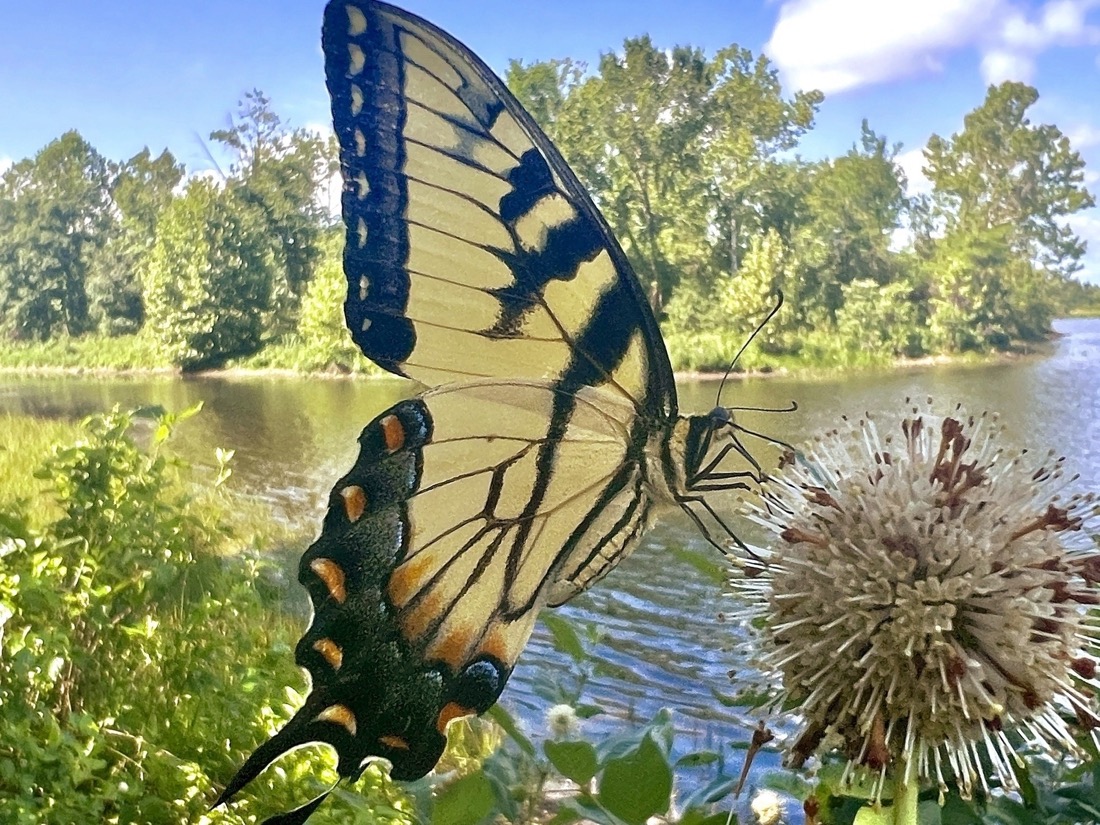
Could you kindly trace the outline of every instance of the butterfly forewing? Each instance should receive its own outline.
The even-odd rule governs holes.
[[[345,311],[353,336],[366,355],[384,367],[430,385],[488,377],[545,379],[576,388],[607,383],[627,357],[639,363],[614,386],[644,409],[667,420],[674,412],[670,367],[652,314],[619,246],[565,162],[500,81],[466,48],[430,24],[380,2],[333,2],[326,12],[324,35],[327,74],[346,185],[342,201],[348,236],[344,263],[349,285]]]

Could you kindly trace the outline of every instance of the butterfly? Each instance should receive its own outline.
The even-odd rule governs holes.
[[[708,494],[760,482],[761,469],[743,445],[731,411],[719,406],[706,415],[680,416],[670,361],[644,290],[604,219],[559,152],[505,86],[479,58],[450,35],[410,13],[374,0],[332,0],[324,11],[323,50],[344,185],[346,320],[355,342],[374,363],[429,388],[380,414],[361,431],[359,459],[331,491],[320,537],[302,556],[299,578],[311,597],[315,616],[296,648],[296,661],[311,675],[312,690],[295,716],[244,763],[216,803],[226,802],[278,756],[307,742],[324,742],[336,749],[339,775],[356,779],[372,759],[388,759],[394,779],[411,780],[429,773],[442,754],[450,720],[487,711],[500,696],[541,609],[560,605],[601,579],[632,551],[659,513],[682,508],[720,548],[737,539],[707,501]],[[325,796],[272,821],[302,823]]]

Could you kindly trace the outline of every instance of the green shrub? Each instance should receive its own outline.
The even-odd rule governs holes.
[[[260,778],[231,810],[206,811],[219,789],[248,754],[290,716],[307,685],[290,652],[301,628],[264,601],[266,566],[259,557],[227,553],[238,540],[210,506],[185,495],[186,468],[170,458],[164,447],[175,418],[155,416],[150,448],[138,449],[132,436],[133,416],[116,412],[86,420],[81,440],[57,450],[40,471],[57,516],[41,527],[33,526],[23,502],[0,502],[0,822],[30,825],[113,822],[124,823],[241,822],[298,805],[335,773],[299,751]],[[398,814],[408,804],[379,771],[371,769],[360,782],[359,802]],[[343,821],[348,806],[336,804],[314,817],[318,823]]]

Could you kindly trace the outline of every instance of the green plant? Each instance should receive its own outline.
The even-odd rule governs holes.
[[[57,449],[37,475],[48,485],[41,498],[57,516],[41,525],[30,520],[25,501],[0,501],[0,822],[22,825],[68,825],[75,822],[240,823],[280,805],[292,808],[316,771],[307,753],[294,754],[258,782],[254,792],[231,810],[207,811],[217,789],[248,751],[288,717],[306,684],[289,653],[299,629],[267,599],[269,568],[261,556],[235,551],[238,540],[209,496],[189,497],[187,469],[165,448],[172,429],[195,411],[174,416],[152,410],[133,415],[117,411],[88,419],[77,442]],[[358,783],[357,805],[378,810],[377,820],[407,820],[408,800],[378,769],[370,769]],[[318,817],[318,822],[344,822],[349,803]],[[222,452],[220,479],[227,477],[229,454]],[[136,433],[143,433],[149,448],[138,448]]]

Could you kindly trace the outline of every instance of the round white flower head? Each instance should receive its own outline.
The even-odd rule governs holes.
[[[783,678],[779,704],[797,709],[806,722],[788,757],[798,767],[812,754],[838,750],[848,759],[847,777],[855,770],[871,771],[879,798],[887,775],[905,782],[935,780],[943,793],[951,783],[966,797],[980,784],[988,790],[991,778],[1007,789],[1016,786],[1011,761],[1020,761],[1007,731],[1027,748],[1078,750],[1075,735],[1098,728],[1096,662],[1086,651],[1097,647],[1096,619],[1086,612],[1099,601],[1100,553],[1093,538],[1100,519],[1095,494],[1061,496],[1077,480],[1062,473],[1063,458],[1002,451],[996,444],[1003,433],[994,416],[968,417],[960,411],[943,419],[915,408],[893,436],[881,437],[870,415],[849,433],[834,432],[820,439],[805,458],[788,457],[779,473],[765,484],[762,499],[749,505],[750,518],[777,534],[771,549],[741,561],[734,585],[748,603],[744,616],[762,627],[762,667]]]
[[[778,794],[768,789],[764,789],[757,792],[750,803],[750,807],[758,825],[777,825],[781,822],[783,813],[783,804]]]
[[[547,726],[551,735],[556,738],[565,738],[578,732],[580,727],[580,721],[574,708],[567,704],[557,704],[548,709],[546,716]]]

